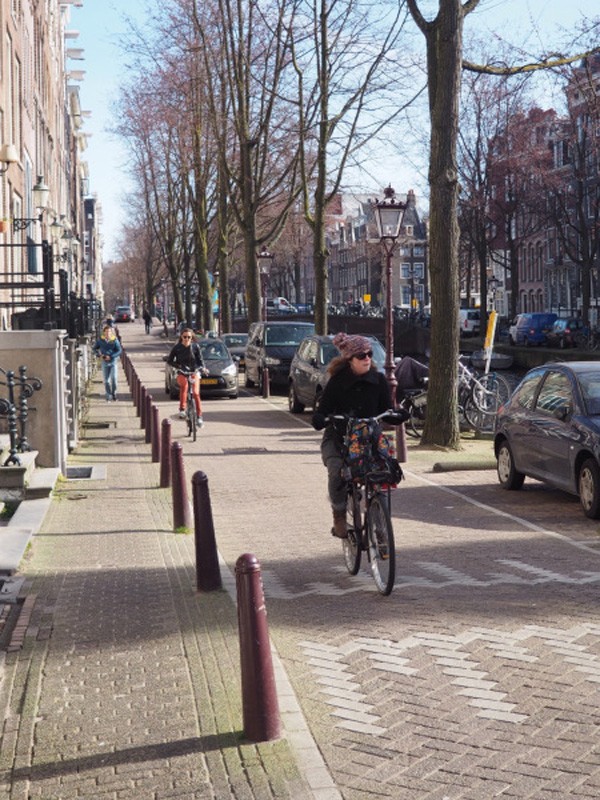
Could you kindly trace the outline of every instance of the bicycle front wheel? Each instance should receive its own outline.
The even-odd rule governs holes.
[[[192,441],[196,441],[197,430],[197,426],[195,408],[193,403],[190,405],[188,402],[187,413],[187,422],[188,434],[192,439]]]
[[[511,393],[510,385],[506,379],[496,373],[489,373],[481,376],[472,386],[470,395],[474,404],[478,409],[486,414],[496,414],[499,407],[507,401]]]
[[[342,540],[344,560],[348,572],[352,575],[356,575],[360,567],[362,547],[361,545],[362,537],[362,530],[360,500],[360,493],[358,487],[352,486],[349,490],[347,498],[346,518],[348,538]]]
[[[386,499],[377,494],[371,499],[367,513],[367,519],[369,542],[369,556],[372,575],[377,588],[380,593],[386,596],[390,594],[393,588],[395,579],[395,548],[392,524]]]

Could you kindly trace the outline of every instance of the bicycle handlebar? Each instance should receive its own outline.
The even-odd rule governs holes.
[[[369,421],[373,420],[378,421],[385,421],[385,417],[392,418],[387,420],[388,424],[393,425],[399,425],[405,422],[408,418],[406,411],[402,409],[390,409],[372,417],[354,417],[350,415],[340,414],[331,414],[326,417],[327,422],[333,422],[334,420],[343,421],[347,421],[351,420],[358,421]]]

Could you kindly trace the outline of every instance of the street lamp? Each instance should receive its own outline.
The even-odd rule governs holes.
[[[270,253],[265,245],[263,245],[259,253],[256,254],[257,262],[262,286],[263,304],[263,321],[267,321],[267,300],[266,295],[267,279],[274,256]]]
[[[384,189],[384,199],[380,201],[374,201],[375,214],[379,237],[386,253],[386,322],[385,327],[386,353],[385,372],[388,383],[393,404],[395,405],[397,381],[394,372],[393,314],[392,301],[392,256],[396,241],[399,235],[406,204],[395,199],[395,192],[391,185]]]
[[[48,204],[50,191],[44,181],[43,176],[38,176],[38,179],[32,190],[33,202],[34,207],[40,211],[39,216],[34,218],[13,218],[13,231],[17,232],[26,229],[31,222],[42,222],[43,216],[43,212],[48,208]]]

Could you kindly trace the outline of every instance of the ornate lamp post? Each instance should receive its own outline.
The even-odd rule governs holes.
[[[40,212],[38,217],[30,218],[13,218],[13,232],[25,230],[33,222],[42,222],[44,212],[48,207],[50,190],[44,181],[43,176],[38,176],[37,183],[33,186],[32,190],[33,206]]]
[[[386,314],[385,329],[386,351],[385,374],[388,382],[393,403],[395,404],[397,383],[394,372],[393,314],[392,297],[392,255],[399,235],[406,204],[395,199],[395,191],[390,185],[384,191],[384,200],[375,201],[374,205],[379,237],[386,255],[386,289],[385,302]]]
[[[263,322],[267,320],[267,299],[266,295],[267,285],[267,278],[270,271],[272,262],[274,257],[267,249],[266,245],[263,245],[259,253],[256,254],[262,289],[263,315],[262,313]]]

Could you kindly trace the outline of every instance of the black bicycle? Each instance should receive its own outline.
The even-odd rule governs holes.
[[[197,437],[197,420],[196,409],[193,394],[194,381],[198,371],[191,372],[184,370],[178,370],[177,372],[185,377],[187,381],[186,396],[187,396],[185,412],[186,414],[185,418],[186,420],[188,436],[195,442]]]
[[[345,420],[343,476],[347,479],[347,501],[346,518],[348,537],[342,540],[344,560],[349,573],[356,576],[360,568],[362,553],[366,552],[372,576],[379,593],[389,595],[393,589],[395,578],[395,545],[391,514],[391,486],[395,485],[402,479],[402,471],[396,459],[377,454],[381,431],[380,422],[397,426],[406,420],[406,413],[398,414],[391,410],[375,417],[367,418],[355,418],[337,415],[330,416],[328,420]],[[357,425],[364,424],[375,432],[367,446],[364,461],[365,471],[356,475],[355,466],[351,462],[351,448],[356,450],[356,444],[350,441]]]

